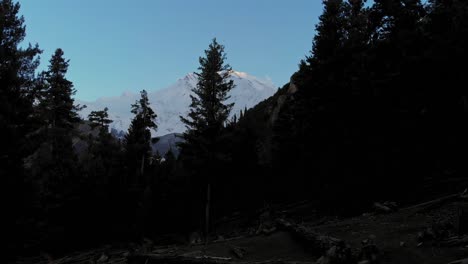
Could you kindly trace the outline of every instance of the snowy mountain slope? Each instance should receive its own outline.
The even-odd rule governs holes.
[[[153,91],[148,91],[148,96],[152,107],[158,115],[156,122],[158,126],[157,132],[152,132],[153,136],[160,136],[172,133],[181,133],[185,131],[185,126],[180,120],[179,115],[186,116],[191,101],[190,99],[191,89],[196,86],[197,81],[197,77],[194,73],[190,73],[176,81],[176,83],[166,88]],[[233,115],[246,107],[251,108],[261,101],[273,95],[277,89],[271,81],[258,78],[243,72],[231,71],[230,77],[234,82],[236,86],[230,93],[231,98],[227,102],[234,102],[235,104],[231,113]],[[110,126],[111,129],[126,132],[133,116],[130,111],[132,104],[140,98],[138,93],[125,92],[121,96],[100,98],[93,102],[89,102],[76,100],[76,103],[88,106],[79,113],[84,119],[92,111],[101,110],[108,106],[109,109],[109,116],[114,121]]]
[[[157,138],[157,139],[156,143],[152,143],[152,150],[154,154],[159,153],[163,158],[165,154],[171,149],[171,150],[176,157],[179,155],[179,149],[177,145],[179,143],[184,141],[182,137],[182,134],[174,133],[172,134],[168,134]]]

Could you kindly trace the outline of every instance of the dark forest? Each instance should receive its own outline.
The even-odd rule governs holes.
[[[109,129],[110,120],[107,107],[84,118],[78,114],[84,106],[74,103],[76,89],[67,76],[70,61],[60,47],[46,62],[48,69],[38,72],[40,44],[25,46],[26,26],[18,3],[11,0],[0,0],[0,173],[5,204],[2,238],[6,243],[6,263],[179,263],[191,264],[262,263],[446,263],[468,257],[468,96],[466,87],[468,72],[468,0],[376,0],[369,3],[363,0],[325,0],[315,35],[311,32],[310,52],[298,64],[297,72],[271,97],[229,119],[233,105],[226,103],[229,91],[236,86],[227,76],[231,69],[223,45],[217,39],[209,40],[205,51],[200,51],[199,68],[194,69],[198,84],[192,91],[189,115],[180,117],[187,129],[176,148],[163,155],[152,151],[151,144],[157,141],[150,132],[157,131],[159,114],[154,109],[145,90],[132,106],[133,119],[124,137],[116,137]],[[286,241],[286,233],[306,253],[284,253],[262,248],[255,241],[263,239]],[[393,226],[413,226],[392,231],[393,235],[385,235],[385,222]],[[360,226],[370,222],[377,227],[363,235]],[[215,248],[227,244],[226,254]],[[86,257],[72,252],[95,252]],[[195,248],[201,251],[199,255],[186,253]],[[249,246],[236,245],[236,237]]]

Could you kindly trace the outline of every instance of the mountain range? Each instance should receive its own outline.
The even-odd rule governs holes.
[[[196,73],[190,73],[185,76],[177,80],[174,84],[162,89],[157,89],[152,91],[148,91],[148,96],[152,107],[158,116],[156,120],[158,127],[156,131],[152,131],[152,137],[160,137],[169,134],[182,133],[186,130],[185,126],[180,120],[180,116],[186,116],[189,110],[191,90],[196,86],[198,79]],[[228,78],[234,81],[235,86],[230,92],[230,98],[227,103],[234,102],[234,106],[231,112],[231,117],[235,114],[239,115],[239,112],[245,108],[250,108],[271,96],[277,91],[277,87],[268,79],[255,77],[244,72],[235,71],[231,71]],[[79,113],[85,120],[90,112],[108,108],[109,117],[113,122],[110,127],[114,134],[123,135],[127,130],[134,115],[130,111],[133,103],[141,97],[138,93],[126,92],[118,96],[100,98],[94,101],[87,101],[75,100],[78,104],[88,106]]]

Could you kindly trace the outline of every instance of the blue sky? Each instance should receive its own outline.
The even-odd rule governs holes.
[[[243,0],[229,1],[207,0],[27,0],[21,0],[21,13],[25,18],[27,29],[26,42],[37,43],[44,51],[41,57],[41,68],[46,68],[51,55],[56,48],[62,48],[70,62],[68,78],[73,81],[77,90],[76,97],[83,100],[93,100],[99,97],[118,95],[125,91],[137,92],[143,89],[152,90],[166,87],[189,72],[197,71],[198,60],[214,36],[226,47],[228,62],[235,70],[247,72],[258,77],[269,77],[278,86],[282,86],[297,69],[298,62],[310,51],[315,26],[322,11],[321,0]]]

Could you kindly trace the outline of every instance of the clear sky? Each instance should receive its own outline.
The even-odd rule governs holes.
[[[70,62],[68,78],[73,81],[77,90],[76,97],[83,100],[93,100],[99,97],[119,95],[125,91],[137,92],[143,89],[152,90],[166,87],[190,72],[196,71],[198,67],[198,60],[214,36],[226,47],[228,62],[235,70],[245,72],[262,78],[268,77],[279,87],[288,82],[290,77],[297,69],[298,62],[310,51],[315,26],[322,11],[321,0],[238,0],[234,1],[212,0],[20,0],[22,14],[25,18],[27,29],[27,37],[26,42],[37,43],[44,52],[41,57],[41,68],[46,68],[51,55],[56,48],[62,48]]]

